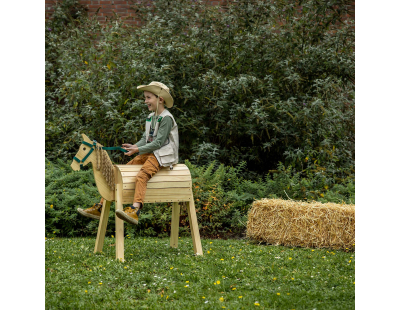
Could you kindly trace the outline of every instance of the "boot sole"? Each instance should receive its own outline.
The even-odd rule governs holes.
[[[86,213],[83,209],[79,208],[77,210],[79,214],[81,214],[83,216],[94,219],[99,220],[100,218],[100,216],[95,215],[88,213]]]
[[[132,218],[127,215],[122,211],[120,210],[116,210],[116,216],[122,220],[123,220],[129,223],[137,225],[138,223],[138,221]]]

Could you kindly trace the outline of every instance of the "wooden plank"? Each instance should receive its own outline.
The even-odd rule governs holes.
[[[176,248],[178,247],[179,224],[180,212],[180,206],[178,202],[174,202],[172,207],[171,226],[170,245],[171,247]]]
[[[167,197],[171,196],[172,197],[175,195],[180,195],[182,194],[187,195],[192,194],[191,188],[172,188],[174,189],[168,188],[155,188],[153,189],[147,189],[146,193],[146,197],[147,195],[156,196],[163,196]],[[124,190],[123,191],[123,197],[129,196],[136,191],[132,190],[128,190],[126,189]]]
[[[188,205],[188,209],[187,207],[190,226],[194,251],[196,255],[203,255],[202,247],[200,237],[198,225],[197,218],[194,201],[192,196],[192,199],[187,203]]]
[[[146,203],[151,201],[154,202],[162,202],[183,201],[189,201],[192,199],[190,194],[184,195],[183,194],[179,195],[161,196],[146,195],[143,202],[147,202]],[[123,204],[128,204],[132,205],[134,197],[134,196],[133,192],[131,195],[127,195],[122,198]]]
[[[162,171],[158,171],[154,176],[165,176],[182,175],[191,175],[189,170],[176,170],[178,171],[172,170],[160,170]],[[139,173],[136,171],[124,171],[126,172],[121,172],[121,174],[123,178],[129,176],[135,176]]]
[[[105,200],[104,199],[99,223],[97,235],[96,239],[94,252],[101,252],[103,248],[104,241],[106,230],[109,215],[111,203],[111,201]]]
[[[179,198],[173,197],[175,198],[167,199],[163,198],[161,199],[158,197],[147,197],[144,199],[144,203],[154,203],[173,202],[186,202],[190,200],[192,198],[188,197]],[[122,203],[132,205],[133,200],[133,196],[131,197],[127,197],[123,198]]]
[[[170,181],[191,181],[191,177],[190,175],[178,176],[159,176],[155,175],[155,176],[151,178],[148,182],[148,183],[152,183]],[[124,177],[121,181],[125,184],[129,183],[133,183],[136,181],[136,177]]]
[[[120,172],[117,167],[118,166],[114,166],[114,172],[115,180],[115,184],[119,184],[123,183],[122,177]]]
[[[115,217],[115,226],[116,232],[115,230],[116,242],[116,259],[123,262],[124,260],[124,222],[116,216]],[[123,210],[123,203],[122,194],[123,190],[122,188],[122,184],[118,184],[116,185],[115,194],[115,199],[116,197],[115,206],[115,210]]]
[[[175,188],[179,187],[184,188],[191,188],[192,186],[192,182],[188,181],[183,181],[185,182],[164,182],[148,183],[147,185],[147,189],[160,188]],[[135,189],[135,184],[137,183],[126,183],[128,184],[123,184],[123,189]]]
[[[117,165],[118,169],[122,172],[131,171],[139,171],[142,167],[142,165],[126,165],[120,166],[122,165]],[[182,165],[184,166],[174,166],[173,170],[171,171],[189,170],[187,167],[188,166]],[[164,167],[159,170],[161,171],[170,171],[169,167]]]
[[[145,199],[148,199],[155,200],[163,202],[161,201],[188,201],[191,199],[190,194],[184,194],[164,196],[154,195],[147,195],[146,193]],[[134,197],[134,193],[130,194],[132,195],[125,195],[122,199],[124,200],[122,201],[127,201],[132,204],[133,202]]]

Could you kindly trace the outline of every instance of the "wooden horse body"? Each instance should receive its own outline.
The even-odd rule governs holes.
[[[164,167],[151,178],[148,182],[144,203],[165,202],[172,202],[171,234],[170,239],[170,246],[176,248],[178,245],[180,203],[186,203],[187,207],[192,238],[194,251],[196,255],[203,255],[192,190],[192,182],[190,172],[187,166],[183,164],[178,164],[173,166],[173,171],[168,167]],[[113,165],[114,185],[114,189],[109,184],[101,171],[97,169],[97,157],[99,151],[95,146],[95,142],[90,140],[86,135],[82,134],[84,141],[80,147],[71,165],[73,170],[80,170],[80,167],[92,162],[95,181],[100,194],[104,199],[95,246],[94,252],[98,252],[102,251],[109,214],[111,202],[115,200],[115,210],[123,210],[123,204],[132,204],[135,190],[136,177],[142,166],[140,165]],[[116,216],[115,222],[116,224],[116,258],[122,261],[124,260],[124,222]]]

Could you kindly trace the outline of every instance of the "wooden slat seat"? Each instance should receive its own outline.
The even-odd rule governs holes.
[[[190,171],[185,164],[176,164],[171,171],[168,167],[164,167],[151,178],[148,182],[144,203],[165,202],[177,202],[190,201],[193,199],[192,194],[192,184]],[[125,204],[132,203],[133,201],[135,191],[136,177],[141,168],[141,165],[116,165],[117,173],[116,184],[122,184],[122,203]]]

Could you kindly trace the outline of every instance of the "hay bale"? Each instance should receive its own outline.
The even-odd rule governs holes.
[[[278,245],[308,247],[340,249],[353,249],[355,242],[355,205],[314,202],[310,203],[298,201],[277,199],[262,199],[254,202],[248,214],[247,237],[256,240]]]

